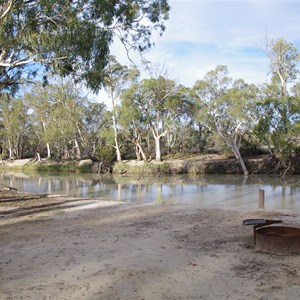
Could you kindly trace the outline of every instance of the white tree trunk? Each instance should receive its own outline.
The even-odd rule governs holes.
[[[137,141],[136,146],[138,149],[139,155],[142,157],[143,161],[145,161],[146,163],[147,159],[145,152],[144,152],[142,147],[140,143],[138,143]]]
[[[76,159],[81,159],[82,155],[81,157],[81,153],[78,141],[75,137],[75,140],[74,140],[76,155],[75,153]]]
[[[51,153],[50,144],[48,143],[46,144],[47,150],[47,158],[50,159],[51,157]]]
[[[139,161],[141,161],[141,154],[139,149],[137,145],[135,145],[135,149],[136,159]]]
[[[121,162],[122,160],[120,149],[117,138],[117,136],[116,134],[114,139],[115,143],[115,147],[116,151],[117,159],[118,162]]]
[[[47,158],[50,159],[51,157],[51,153],[50,144],[48,143],[46,143],[47,153]],[[44,132],[46,132],[46,125],[44,121],[43,120],[42,124]]]
[[[9,147],[8,151],[9,149],[9,159],[12,160],[13,160],[13,154],[12,147]]]
[[[41,157],[39,152],[36,152],[37,160],[39,163],[41,161]]]
[[[114,133],[114,138],[116,153],[117,157],[117,161],[120,162],[122,161],[121,153],[120,151],[120,147],[118,141],[118,131],[115,112],[115,107],[114,94],[112,90],[111,93],[110,97],[111,97],[113,113],[112,117]]]
[[[155,156],[156,156],[155,160],[157,161],[161,161],[161,154],[160,139],[165,136],[168,132],[167,130],[160,134],[159,135],[159,130],[157,126],[155,129],[151,127],[151,131],[155,141]]]
[[[160,140],[160,136],[154,136],[155,142],[155,156],[156,156],[155,160],[157,161],[161,161],[161,155]]]
[[[225,143],[232,151],[236,159],[240,162],[242,170],[245,176],[248,176],[249,174],[249,173],[242,157],[240,153],[239,146],[240,138],[239,136],[231,137],[227,137],[218,126],[217,128],[218,132],[221,137]]]
[[[239,161],[241,165],[244,175],[247,176],[249,175],[249,171],[248,171],[243,159],[238,148],[234,145],[231,146],[233,147],[231,147],[236,157]]]

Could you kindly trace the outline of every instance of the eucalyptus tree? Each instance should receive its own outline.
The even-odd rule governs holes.
[[[105,104],[89,101],[83,106],[82,122],[82,126],[79,132],[80,139],[83,151],[82,152],[83,157],[88,157],[92,158],[101,159],[101,157],[98,157],[97,152],[104,152],[99,148],[104,148],[105,143],[105,139],[103,137],[103,132],[112,126],[111,121],[110,115]],[[103,156],[103,153],[100,155]]]
[[[139,75],[138,71],[134,69],[130,69],[126,66],[123,66],[117,62],[116,58],[110,55],[110,60],[108,65],[106,66],[105,71],[104,86],[109,95],[111,101],[112,109],[112,122],[114,134],[114,147],[116,151],[117,160],[118,162],[122,161],[120,146],[119,136],[118,119],[117,111],[118,101],[120,100],[120,96],[122,92],[128,84],[133,83]]]
[[[1,110],[2,136],[2,147],[8,150],[8,155],[9,159],[21,159],[23,155],[23,151],[25,147],[26,133],[26,129],[28,121],[27,114],[27,109],[24,105],[21,99],[17,99],[13,98],[6,94],[2,94],[0,98],[1,102]]]
[[[82,128],[83,112],[87,99],[81,95],[79,88],[69,81],[68,81],[57,84],[50,84],[44,87],[40,84],[36,85],[31,91],[31,92],[24,95],[25,102],[31,107],[31,115],[32,121],[36,123],[36,126],[39,133],[38,135],[47,148],[47,157],[50,158],[52,156],[51,147],[56,149],[56,156],[59,157],[63,156],[68,158],[71,154],[76,158],[80,159],[82,146],[80,142],[82,142],[82,136],[81,132]]]
[[[51,148],[50,144],[51,140],[48,134],[49,130],[47,125],[51,122],[50,118],[51,108],[51,86],[43,87],[42,83],[37,83],[31,90],[30,92],[24,95],[24,100],[27,106],[31,107],[30,119],[31,117],[31,124],[36,128],[35,133],[37,141],[38,148],[42,147],[42,144],[45,144],[47,152],[47,158],[51,158]],[[40,153],[40,149],[38,149],[36,153]]]
[[[132,101],[131,105],[136,110],[139,122],[144,124],[144,128],[147,128],[147,131],[151,133],[155,143],[155,158],[157,161],[161,161],[161,139],[171,132],[175,128],[174,125],[176,120],[180,119],[183,107],[183,102],[181,96],[180,90],[175,81],[166,78],[160,75],[158,78],[145,79],[135,85],[133,89],[129,90],[129,96],[127,93],[126,97]]]
[[[49,129],[52,135],[56,136],[55,144],[58,144],[58,140],[61,140],[61,145],[57,146],[57,149],[64,149],[64,155],[68,158],[71,156],[76,159],[82,159],[82,129],[83,125],[82,123],[84,108],[87,101],[88,101],[86,97],[82,95],[80,88],[70,81],[64,81],[60,83],[52,85],[52,97],[53,101],[50,115],[51,121],[49,125]]]
[[[133,145],[137,160],[142,160],[147,161],[147,156],[144,149],[145,132],[147,131],[147,125],[145,121],[145,117],[143,113],[143,110],[136,98],[137,92],[138,94],[139,84],[135,83],[129,88],[123,91],[121,97],[122,101],[118,110],[119,119],[119,123],[125,136]]]
[[[267,49],[267,55],[270,61],[271,82],[263,85],[261,89],[259,100],[257,104],[257,114],[259,117],[259,121],[255,129],[256,136],[266,145],[273,156],[278,155],[283,158],[288,158],[292,154],[295,147],[293,140],[292,133],[299,119],[299,99],[297,77],[298,72],[297,64],[299,63],[300,57],[297,48],[283,39],[279,39],[271,42]]]
[[[281,88],[275,84],[265,84],[261,89],[259,99],[256,106],[257,115],[259,119],[254,131],[255,134],[263,144],[263,145],[267,147],[271,155],[275,157],[278,156],[283,159],[288,159],[297,147],[297,139],[299,136],[299,131],[297,132],[296,128],[299,128],[300,114],[300,90],[299,83],[296,83],[285,96],[282,100]]]
[[[251,107],[253,107],[256,93],[256,86],[246,84],[243,80],[237,80],[232,83],[232,78],[229,76],[227,66],[217,66],[216,68],[205,75],[204,79],[196,82],[194,86],[194,93],[198,96],[201,106],[198,117],[209,129],[212,132],[217,132],[227,146],[232,152],[241,165],[244,174],[248,175],[249,173],[240,152],[242,136],[254,126],[255,119],[253,115],[251,117]]]
[[[291,90],[291,94],[290,103],[291,103],[290,108],[292,112],[290,119],[291,121],[291,126],[289,132],[289,137],[293,144],[293,149],[297,149],[296,150],[299,154],[300,146],[300,82],[297,82],[293,87]]]
[[[270,71],[272,75],[272,83],[280,85],[281,89],[281,95],[283,99],[287,92],[287,85],[294,82],[297,78],[297,74],[299,73],[297,66],[300,60],[300,56],[297,48],[293,44],[289,43],[283,38],[280,38],[276,40],[267,41],[266,48],[266,53],[268,58],[270,62]]]
[[[22,82],[22,76],[25,70],[29,76],[34,76],[39,71],[50,69],[62,75],[72,74],[78,80],[84,80],[93,91],[98,91],[103,82],[104,69],[107,64],[110,51],[109,47],[115,39],[119,39],[127,51],[134,49],[141,52],[151,47],[151,36],[153,31],[158,31],[161,35],[165,29],[164,23],[168,18],[169,6],[167,0],[137,0],[129,1],[117,0],[111,1],[103,0],[0,0],[0,90],[14,88]]]
[[[182,148],[179,144],[180,136],[182,137],[182,134],[184,134],[184,127],[186,130],[187,126],[186,125],[190,123],[191,119],[190,110],[191,106],[190,95],[190,89],[182,85],[176,85],[173,93],[166,103],[166,109],[170,117],[168,123],[168,129],[166,134],[164,140],[163,146],[165,146],[167,153],[171,154],[178,150],[182,150]],[[185,139],[188,139],[188,136],[185,136]]]
[[[193,89],[181,86],[181,96],[184,102],[183,110],[180,119],[177,123],[177,128],[173,131],[176,135],[176,142],[173,148],[175,151],[189,153],[199,153],[203,151],[207,143],[208,138],[210,135],[210,133],[206,126],[197,118],[199,111],[199,101],[197,101],[197,97],[195,97]]]

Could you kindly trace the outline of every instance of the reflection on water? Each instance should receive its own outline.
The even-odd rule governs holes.
[[[151,202],[166,203],[177,203],[200,204],[206,207],[217,206],[252,208],[258,208],[258,195],[259,189],[264,189],[266,199],[265,204],[266,208],[284,208],[300,210],[300,176],[293,176],[289,177],[284,181],[277,177],[263,176],[250,176],[247,178],[237,175],[189,175],[151,176],[126,176],[87,174],[35,174],[13,173],[6,173],[0,174],[0,182],[26,192],[70,195],[76,196],[135,203],[147,203]]]

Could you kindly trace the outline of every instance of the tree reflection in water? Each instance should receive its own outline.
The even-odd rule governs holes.
[[[53,174],[45,173],[26,174],[19,172],[10,172],[0,174],[0,179],[2,183],[16,188],[21,191],[39,193],[57,194],[113,201],[118,201],[142,204],[143,203],[179,203],[198,204],[208,207],[214,206],[229,207],[258,208],[258,193],[259,189],[264,189],[266,198],[265,203],[265,208],[288,209],[300,209],[300,193],[299,176],[291,176],[286,178],[286,181],[282,181],[279,177],[263,176],[252,176],[246,177],[238,175],[192,175],[188,174],[164,176],[140,176],[118,175],[80,174],[76,173],[68,174]]]

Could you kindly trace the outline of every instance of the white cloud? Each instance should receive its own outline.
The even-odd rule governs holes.
[[[172,8],[166,34],[164,39],[211,43],[230,46],[232,45],[239,46],[255,42],[259,37],[264,36],[266,30],[273,34],[279,33],[289,40],[290,36],[295,37],[295,31],[299,33],[298,23],[294,23],[300,18],[300,2],[296,1],[249,1],[245,0],[239,1],[182,1],[170,0]],[[284,30],[288,24],[294,24],[294,29],[292,32]]]
[[[167,28],[163,36],[155,39],[156,46],[144,56],[154,63],[160,63],[166,66],[170,78],[175,79],[180,83],[191,87],[197,79],[201,79],[206,72],[221,64],[227,65],[233,78],[242,78],[248,82],[259,83],[265,81],[267,77],[269,63],[264,53],[261,49],[264,44],[266,33],[270,39],[282,37],[296,46],[300,51],[300,1],[255,0],[251,1],[245,0],[234,1],[220,0],[169,0],[171,6],[170,19],[166,24]],[[117,43],[111,49],[122,64],[130,64],[122,46]],[[131,56],[138,65],[139,55],[132,53]]]

